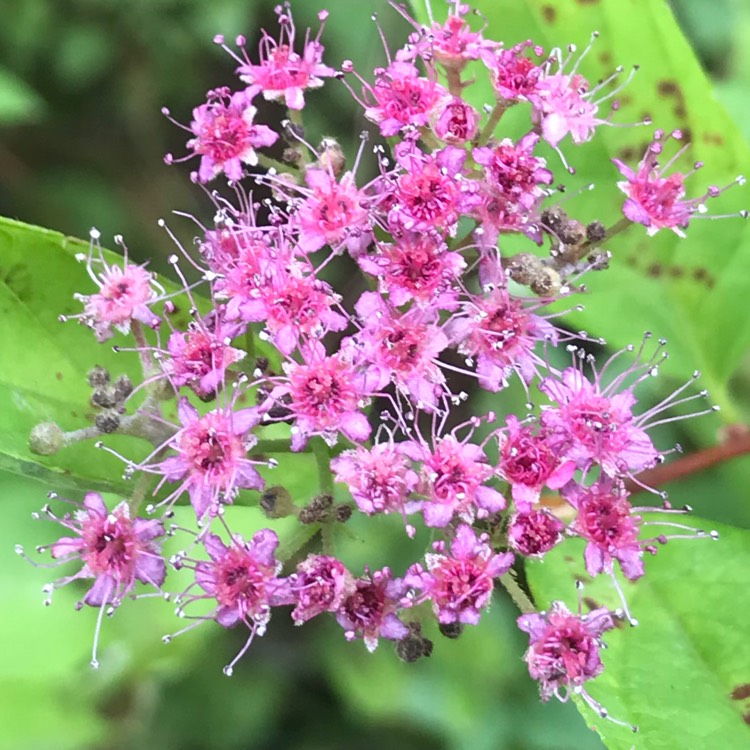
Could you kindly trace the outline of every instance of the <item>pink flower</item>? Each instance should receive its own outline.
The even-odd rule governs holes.
[[[229,180],[238,181],[243,177],[243,163],[255,167],[258,162],[256,149],[272,146],[280,136],[266,126],[253,124],[257,109],[251,105],[252,95],[247,91],[230,94],[227,88],[209,91],[206,104],[193,109],[193,120],[190,127],[195,136],[186,146],[201,157],[197,178],[199,182],[208,183],[223,171]]]
[[[495,392],[507,387],[509,378],[514,372],[518,372],[525,383],[531,382],[543,362],[534,351],[537,342],[557,343],[558,331],[548,322],[525,307],[520,299],[510,295],[504,283],[494,288],[484,297],[470,295],[460,311],[450,321],[446,330],[452,342],[457,343],[460,353],[477,361],[477,373],[480,385],[485,389]]]
[[[324,22],[328,15],[327,11],[321,11],[318,15],[321,25],[315,39],[309,39],[309,30],[304,42],[302,55],[294,51],[296,31],[292,16],[287,6],[278,6],[276,11],[281,29],[278,43],[264,31],[260,44],[259,55],[260,63],[254,64],[247,60],[239,60],[241,64],[237,71],[243,81],[249,84],[252,92],[261,91],[265,99],[283,101],[289,109],[300,110],[305,106],[304,91],[323,86],[323,79],[335,75],[335,71],[322,63],[324,48],[320,41],[324,26]],[[240,38],[239,43],[244,45],[244,40]]]
[[[347,641],[362,638],[368,651],[372,652],[377,648],[379,639],[399,640],[409,635],[409,628],[398,618],[397,613],[403,606],[407,587],[402,579],[393,579],[389,567],[371,573],[366,571],[364,576],[355,582],[356,589],[342,604],[336,615],[338,623],[344,628]]]
[[[425,59],[429,61],[433,59],[440,63],[447,69],[458,72],[462,70],[469,61],[478,59],[482,51],[496,48],[499,43],[484,39],[481,31],[473,32],[464,17],[470,12],[470,5],[458,2],[452,2],[449,14],[443,25],[432,21],[431,28],[423,30],[424,41],[415,45]]]
[[[551,448],[544,432],[539,433],[529,426],[523,427],[515,416],[510,415],[506,418],[507,432],[499,432],[500,450],[498,473],[511,484],[512,497],[517,510],[526,514],[539,499],[542,488],[546,485],[551,489],[559,489],[569,482],[573,475],[576,467],[574,462],[563,458]]]
[[[597,378],[592,384],[577,368],[567,368],[561,378],[550,376],[543,379],[538,387],[557,405],[543,407],[541,421],[544,428],[549,431],[549,444],[553,450],[563,453],[581,469],[585,470],[598,463],[607,476],[635,473],[655,464],[660,455],[632,411],[636,401],[631,387],[619,393],[612,392],[620,380],[605,388]]]
[[[538,58],[545,53],[542,47],[534,44],[530,39],[509,48],[497,50],[483,50],[480,56],[482,61],[490,71],[492,84],[499,100],[511,103],[527,100],[536,90],[537,84],[544,70],[542,66],[538,66],[530,59],[523,55],[526,49],[531,49]]]
[[[612,159],[625,180],[617,183],[619,188],[627,196],[622,210],[627,219],[646,226],[648,235],[652,236],[662,229],[668,228],[681,237],[685,236],[684,231],[695,213],[704,214],[706,210],[705,202],[710,198],[718,196],[724,190],[711,185],[703,196],[685,200],[685,180],[703,166],[698,161],[691,172],[684,174],[676,172],[664,177],[664,172],[686,149],[687,145],[682,148],[663,166],[657,162],[663,151],[663,144],[670,136],[676,140],[682,139],[682,131],[676,130],[665,137],[664,130],[657,130],[635,172],[618,159]],[[744,178],[740,177],[731,184],[744,184]],[[747,212],[741,212],[742,217],[746,216]]]
[[[429,411],[435,408],[441,395],[445,392],[445,377],[436,362],[439,353],[448,346],[448,339],[438,325],[436,311],[415,307],[400,315],[389,308],[380,295],[374,292],[364,292],[354,307],[364,326],[356,338],[364,357],[372,365],[371,374],[379,373],[379,389],[392,380],[398,389],[408,394],[418,407]]]
[[[410,142],[402,142],[395,147],[396,159],[404,171],[395,181],[393,201],[388,217],[390,225],[414,232],[443,231],[451,234],[455,232],[460,215],[476,203],[471,182],[462,175],[466,152],[462,149],[450,146],[428,155],[418,150]]]
[[[255,534],[249,543],[234,534],[228,547],[216,534],[207,534],[203,543],[211,559],[195,563],[195,577],[198,584],[217,604],[210,616],[226,629],[243,622],[262,635],[270,618],[271,607],[278,603],[286,603],[287,597],[284,584],[277,578],[282,566],[275,558],[278,541],[277,535],[269,529],[263,529]]]
[[[166,642],[212,618],[224,628],[231,628],[243,622],[250,631],[246,643],[232,661],[223,670],[225,675],[231,676],[235,665],[248,650],[256,636],[263,636],[271,616],[271,607],[292,603],[293,599],[288,580],[277,577],[283,565],[274,558],[278,543],[276,533],[268,529],[261,529],[247,542],[238,535],[233,535],[228,546],[216,534],[208,533],[202,541],[210,560],[190,560],[180,556],[175,567],[193,569],[196,583],[205,593],[201,594],[182,594],[178,599],[178,615],[184,616],[187,607],[197,602],[214,601],[213,608],[206,614],[192,615],[193,623],[172,636],[164,636]]]
[[[301,337],[321,338],[327,331],[343,330],[347,324],[346,318],[332,309],[338,300],[326,283],[304,273],[300,266],[293,266],[288,269],[270,270],[263,280],[253,279],[249,285],[251,289],[243,289],[228,306],[228,318],[235,314],[244,322],[265,322],[268,334],[277,348],[287,356],[299,346]]]
[[[300,204],[294,217],[294,223],[299,226],[300,234],[299,240],[300,248],[306,253],[311,253],[326,245],[331,246],[335,251],[343,244],[354,257],[366,249],[372,238],[369,224],[370,220],[367,204],[367,199],[363,192],[356,188],[353,172],[346,172],[339,181],[326,169],[307,169],[305,176],[306,181],[311,190],[309,196]]]
[[[227,368],[245,357],[246,353],[242,350],[231,347],[230,340],[240,333],[240,327],[223,322],[218,311],[207,319],[196,317],[188,326],[185,332],[174,330],[170,336],[167,345],[169,358],[163,361],[162,365],[172,384],[177,388],[188,385],[201,399],[211,397],[224,382]]]
[[[360,266],[364,271],[379,278],[381,291],[388,294],[391,305],[400,307],[413,300],[416,305],[439,309],[450,309],[456,306],[457,290],[455,285],[466,265],[460,253],[450,252],[441,236],[434,232],[402,232],[395,234],[393,243],[378,243],[374,254],[363,255],[357,258]]]
[[[567,700],[570,690],[578,691],[591,706],[593,702],[583,688],[585,682],[598,676],[603,670],[600,654],[602,633],[613,628],[614,624],[612,613],[604,608],[593,610],[587,615],[573,615],[562,602],[555,601],[549,612],[523,615],[518,618],[518,627],[530,635],[530,645],[525,655],[531,677],[539,681],[541,698],[546,702],[553,694],[562,701]]]
[[[219,214],[215,230],[206,230],[204,239],[199,246],[201,255],[211,271],[219,276],[214,285],[217,292],[230,284],[222,277],[240,267],[244,267],[246,278],[242,280],[241,287],[247,286],[247,278],[259,273],[266,262],[274,263],[291,257],[291,248],[282,242],[275,242],[279,232],[269,232],[255,226],[253,218],[239,215],[229,217]]]
[[[553,173],[546,168],[546,160],[532,155],[540,136],[530,132],[514,144],[508,137],[495,146],[474,149],[473,156],[476,162],[485,167],[485,177],[482,184],[481,199],[474,212],[482,225],[482,244],[489,246],[495,245],[500,232],[523,232],[536,242],[541,242],[541,234],[538,224],[538,206],[547,195],[545,187],[553,181]]]
[[[389,441],[374,444],[370,449],[359,447],[354,450],[346,451],[331,461],[331,468],[337,481],[346,484],[355,502],[360,510],[368,515],[411,512],[412,508],[417,503],[407,502],[418,483],[418,476],[411,467],[411,463],[401,449],[400,444]]]
[[[565,136],[570,134],[574,143],[581,144],[591,139],[597,126],[606,122],[597,116],[598,106],[587,98],[589,83],[581,74],[568,75],[560,73],[545,76],[537,82],[532,100],[535,120],[541,124],[542,135],[545,141],[556,148]]]
[[[91,246],[88,256],[76,256],[80,260],[85,259],[89,276],[99,288],[98,292],[88,296],[76,294],[76,298],[84,303],[84,310],[82,314],[60,317],[63,321],[69,318],[77,318],[93,330],[99,342],[106,341],[114,335],[114,330],[127,334],[130,330],[131,322],[136,321],[152,328],[158,327],[161,319],[148,307],[158,300],[156,289],[163,291],[157,284],[155,276],[143,267],[129,263],[126,254],[122,266],[109,264],[105,259],[99,244],[99,232],[93,228],[90,233],[91,237]],[[95,271],[96,266],[101,266],[102,271]],[[122,244],[121,237],[115,240]]]
[[[603,477],[589,487],[572,484],[565,488],[562,495],[578,512],[570,530],[588,541],[585,552],[586,570],[592,577],[605,571],[612,573],[612,560],[617,560],[625,576],[633,581],[644,574],[642,547],[638,540],[640,518],[634,514],[627,493],[622,484],[607,477]]]
[[[485,178],[487,187],[514,207],[519,212],[532,212],[546,195],[543,187],[552,183],[554,174],[546,167],[546,162],[543,158],[534,156],[533,152],[539,140],[538,134],[532,132],[525,135],[516,143],[507,137],[497,144],[489,147],[475,148],[472,153],[474,160],[485,168]]]
[[[76,560],[83,564],[79,571],[45,586],[44,591],[49,595],[44,604],[51,604],[53,591],[71,582],[86,579],[93,579],[93,584],[76,608],[81,608],[84,604],[99,608],[92,651],[91,666],[98,669],[98,646],[101,626],[106,609],[110,615],[133,590],[138,580],[160,590],[166,575],[166,564],[160,553],[161,539],[165,534],[162,522],[156,519],[131,518],[129,506],[124,501],[108,512],[101,495],[89,491],[82,502],[67,501],[78,507],[73,515],[56,516],[47,505],[43,511],[46,516],[59,523],[77,536],[64,536],[49,546],[51,556],[57,561],[54,565],[62,565]],[[20,544],[15,550],[34,564],[24,553]],[[50,498],[56,498],[55,493],[50,493]],[[38,552],[48,548],[39,547]]]
[[[178,400],[178,414],[182,427],[170,442],[177,454],[153,466],[141,465],[141,469],[163,474],[163,480],[181,483],[165,502],[173,502],[184,490],[189,493],[191,503],[199,520],[208,513],[212,515],[218,512],[220,503],[231,504],[242,488],[261,489],[265,483],[255,468],[258,462],[247,459],[246,455],[257,439],[248,432],[261,421],[257,408],[234,410],[230,406],[216,409],[201,416],[185,397]]]
[[[448,92],[432,78],[420,77],[418,69],[411,63],[404,61],[394,61],[387,68],[376,71],[376,79],[374,85],[365,84],[364,91],[368,101],[359,102],[365,107],[365,117],[379,126],[381,135],[388,137],[396,135],[405,127],[423,127],[428,125],[433,109]],[[347,65],[346,70],[352,69]]]
[[[446,143],[452,145],[461,145],[474,139],[477,134],[479,116],[476,110],[458,97],[448,96],[439,102],[433,110],[431,120],[431,126],[436,136]]]
[[[268,411],[274,403],[282,406],[287,414],[291,413],[295,421],[292,430],[291,446],[293,451],[300,451],[312,435],[320,435],[331,445],[336,443],[338,431],[356,444],[369,438],[371,430],[369,423],[362,409],[371,393],[366,371],[354,364],[344,350],[332,356],[326,356],[321,346],[309,345],[302,350],[303,363],[287,362],[284,366],[287,376],[287,382],[276,386],[262,408]]]
[[[61,563],[77,559],[83,563],[82,569],[72,576],[62,579],[54,584],[55,588],[76,580],[94,578],[94,584],[82,600],[89,606],[119,605],[127,594],[131,592],[137,580],[159,588],[167,575],[165,563],[159,552],[160,543],[156,540],[165,534],[161,520],[132,518],[127,502],[120,502],[110,513],[99,494],[91,492],[86,494],[82,505],[72,518],[68,515],[60,519],[50,515],[79,536],[61,538],[50,547],[51,555]]]
[[[227,236],[222,232],[222,252],[228,251],[234,244],[237,248],[236,257],[232,258],[224,254],[219,262],[224,267],[217,272],[221,274],[214,284],[215,297],[227,301],[226,316],[229,321],[239,320],[246,322],[255,319],[263,319],[266,305],[262,298],[269,295],[264,290],[269,282],[273,283],[274,276],[278,277],[276,283],[281,283],[288,273],[292,272],[300,276],[303,270],[293,262],[290,243],[282,235],[270,236],[248,236],[241,234]],[[269,297],[268,303],[273,307],[273,300]]]
[[[542,73],[528,98],[532,105],[532,121],[541,126],[542,138],[555,149],[568,133],[576,145],[591,140],[598,126],[610,124],[609,120],[598,117],[599,104],[613,97],[615,92],[602,94],[602,90],[619,76],[623,68],[618,68],[615,73],[591,89],[589,81],[577,71],[581,62],[590,50],[599,33],[594,31],[589,44],[566,73],[565,69],[572,61],[573,55],[569,54],[564,60],[562,50],[556,49],[542,67]],[[629,77],[616,91],[620,90],[630,81]],[[569,52],[575,52],[575,47],[571,44]]]
[[[512,549],[525,557],[541,558],[562,540],[562,533],[565,527],[563,523],[548,511],[543,509],[518,513],[512,517],[507,529],[508,543]]]
[[[290,578],[290,586],[296,605],[291,617],[298,626],[324,612],[335,612],[341,608],[345,600],[355,593],[356,585],[354,578],[340,561],[333,557],[321,555],[310,555],[297,566],[296,573]]]
[[[456,514],[469,524],[477,517],[484,517],[505,508],[505,498],[496,490],[485,486],[485,482],[493,476],[494,472],[480,446],[469,442],[460,442],[451,434],[435,440],[432,450],[423,443],[412,441],[401,443],[402,449],[410,458],[423,464],[421,473],[422,483],[420,491],[425,498],[422,508],[426,525],[430,527],[446,527]]]
[[[489,536],[483,533],[478,537],[469,525],[460,524],[450,546],[450,555],[445,554],[445,542],[439,541],[433,544],[434,554],[426,554],[427,568],[426,572],[418,565],[412,567],[405,579],[406,583],[420,592],[417,601],[431,600],[434,612],[441,624],[458,623],[477,625],[480,618],[480,610],[489,606],[494,585],[494,579],[506,573],[513,563],[513,555],[509,553],[496,554],[489,543]]]

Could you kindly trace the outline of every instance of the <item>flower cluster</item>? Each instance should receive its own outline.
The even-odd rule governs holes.
[[[685,385],[654,408],[636,406],[635,388],[656,372],[663,348],[648,356],[647,339],[626,367],[627,349],[600,366],[584,349],[591,339],[560,327],[550,305],[577,290],[577,279],[606,267],[602,245],[614,231],[594,220],[584,226],[555,205],[555,172],[573,170],[563,151],[593,138],[612,116],[601,109],[617,92],[615,75],[593,87],[580,71],[574,48],[546,51],[529,40],[508,48],[470,27],[468,6],[454,2],[445,21],[414,25],[408,43],[368,78],[347,61],[337,70],[324,64],[320,31],[299,41],[288,5],[277,8],[280,36],[263,33],[254,61],[241,37],[231,50],[241,87],[214,89],[193,113],[186,158],[198,158],[196,182],[230,181],[230,199],[214,191],[214,225],[200,228],[196,254],[182,248],[170,260],[188,295],[192,321],[185,329],[174,326],[175,306],[146,269],[129,261],[113,266],[100,249],[95,231],[86,263],[98,291],[83,297],[82,319],[100,340],[131,333],[143,367],[143,382],[109,405],[111,420],[57,442],[121,431],[150,441],[152,452],[138,462],[124,457],[126,477],[142,477],[132,497],[108,511],[99,495],[89,494],[73,516],[44,512],[72,532],[50,548],[54,559],[82,561],[82,569],[54,585],[85,577],[94,581],[82,604],[113,610],[141,583],[163,591],[167,566],[159,550],[164,534],[188,538],[169,563],[195,577],[186,591],[170,593],[179,613],[192,623],[165,640],[211,620],[226,628],[245,625],[248,641],[224,671],[229,676],[255,637],[263,636],[273,612],[286,607],[296,625],[330,613],[350,640],[361,639],[371,651],[385,638],[410,659],[429,654],[433,645],[421,634],[431,618],[447,635],[479,622],[498,581],[517,592],[510,567],[545,555],[567,535],[585,539],[585,567],[590,575],[607,574],[622,597],[622,609],[573,614],[559,601],[547,612],[522,614],[518,624],[531,638],[526,660],[544,699],[579,693],[604,716],[583,685],[601,672],[600,637],[622,616],[635,623],[615,576],[616,567],[631,581],[644,575],[644,557],[673,536],[704,535],[667,519],[656,534],[644,534],[643,510],[682,511],[638,506],[632,498],[640,473],[664,460],[649,431],[668,408],[706,396]],[[332,553],[334,528],[356,511],[365,515],[398,514],[412,546],[419,526],[428,527],[438,540],[400,576],[389,568],[352,570]],[[661,131],[635,170],[617,161],[626,195],[623,221],[683,233],[704,199],[685,199],[684,174],[665,176],[656,161],[665,135]],[[372,149],[375,177],[365,182],[359,175],[367,138],[348,170],[343,147],[329,138],[311,146],[302,124],[310,95],[330,77],[342,80],[384,140]],[[319,547],[302,559],[268,527],[246,539],[232,530],[225,509],[243,494],[271,519],[294,515]],[[319,474],[319,495],[292,499],[282,486],[266,487],[266,475],[291,452],[308,453]],[[514,385],[545,402],[530,414],[476,413],[465,383],[494,393]],[[337,291],[330,274],[343,254],[365,279],[358,296]],[[495,95],[482,116],[472,103],[467,63],[487,74]],[[499,131],[503,113],[520,101],[531,106],[527,132],[516,140]],[[289,118],[278,125],[256,123],[258,96],[287,108]],[[190,502],[196,519],[192,531],[168,524],[173,505]],[[549,253],[505,251],[507,235]],[[549,352],[566,346],[571,366],[558,370]],[[198,284],[187,284],[179,266],[184,260],[200,273]],[[99,372],[91,384],[106,395],[110,375]],[[174,397],[178,421],[170,421],[162,406]],[[559,506],[544,504],[547,492],[559,492]],[[32,437],[32,445],[53,428],[42,424]],[[253,190],[273,196],[258,204]],[[163,343],[160,322],[171,329]]]

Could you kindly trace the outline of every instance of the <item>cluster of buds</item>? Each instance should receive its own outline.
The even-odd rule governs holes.
[[[93,231],[87,266],[98,291],[83,297],[82,321],[102,340],[130,333],[145,376],[135,387],[96,368],[90,376],[95,404],[103,409],[92,428],[57,435],[48,453],[76,440],[119,431],[149,440],[154,450],[139,462],[123,457],[126,477],[140,476],[132,497],[110,510],[92,493],[70,515],[43,511],[71,532],[49,548],[56,561],[80,560],[84,566],[52,587],[87,577],[94,584],[81,602],[111,613],[141,583],[165,594],[191,623],[164,641],[209,621],[248,628],[247,643],[224,670],[228,676],[278,608],[289,608],[295,625],[330,612],[349,640],[361,639],[371,652],[386,638],[406,662],[431,654],[433,643],[424,635],[433,620],[447,638],[478,624],[498,582],[514,592],[524,611],[517,624],[531,637],[525,660],[545,699],[579,694],[603,716],[607,714],[583,686],[602,671],[601,636],[620,617],[636,625],[614,571],[633,581],[644,574],[644,557],[672,538],[711,536],[676,522],[665,495],[654,490],[658,507],[640,507],[630,497],[639,473],[664,460],[648,430],[669,420],[664,410],[707,396],[691,389],[693,379],[653,408],[636,408],[635,389],[658,370],[664,342],[627,348],[599,367],[586,349],[590,337],[561,327],[551,305],[580,289],[579,278],[608,266],[603,243],[630,223],[682,233],[718,187],[697,199],[684,199],[686,174],[665,175],[657,160],[666,139],[661,130],[635,169],[617,162],[626,198],[620,223],[578,222],[555,203],[555,168],[541,154],[545,143],[560,155],[563,172],[572,171],[575,158],[562,152],[591,138],[612,119],[600,109],[617,94],[619,71],[595,87],[577,70],[584,53],[546,51],[529,40],[508,48],[471,28],[468,6],[453,1],[446,20],[423,27],[394,5],[415,27],[407,43],[367,80],[347,61],[337,70],[324,64],[320,33],[299,43],[288,5],[277,7],[280,38],[263,33],[258,60],[251,61],[242,37],[230,51],[245,88],[213,90],[193,114],[186,157],[200,159],[192,180],[202,183],[226,177],[230,198],[213,191],[215,224],[203,228],[192,256],[163,224],[180,251],[169,259],[189,298],[192,320],[185,330],[174,327],[172,304],[149,271],[126,259],[120,268],[107,263]],[[526,558],[542,558],[566,536],[584,538],[586,571],[610,577],[622,603],[617,609],[572,613],[560,601],[537,613],[510,572]],[[372,149],[376,176],[364,185],[357,177],[367,138],[348,171],[343,149],[328,137],[317,149],[308,142],[302,122],[309,92],[329,78],[341,79],[384,139]],[[333,554],[332,533],[353,514],[397,514],[405,528],[404,545],[414,545],[418,525],[429,527],[437,541],[399,576],[387,567],[355,572]],[[245,539],[231,529],[223,510],[243,493],[272,519],[293,516],[308,529],[305,550],[282,548],[272,527]],[[283,486],[266,487],[263,474],[294,451],[314,454],[320,492],[303,508]],[[516,382],[529,396],[525,414],[475,413],[474,401],[456,385],[467,381],[495,393]],[[356,300],[336,292],[321,272],[346,253],[368,284]],[[482,114],[468,103],[465,67],[472,61],[489,76],[496,97]],[[516,141],[499,133],[503,113],[521,101],[530,105],[529,132]],[[259,95],[288,108],[280,132],[255,122]],[[186,592],[169,592],[166,563],[195,575]],[[191,530],[170,524],[173,505],[189,501],[196,517]],[[159,549],[164,534],[185,535],[185,548],[165,562]],[[518,235],[535,252],[505,253],[505,236]],[[550,349],[566,350],[571,365],[560,370],[551,363]],[[659,529],[648,534],[642,512],[661,511]],[[544,491],[558,491],[563,511],[542,504]],[[263,152],[279,140],[288,145],[280,161]],[[201,274],[197,285],[185,282],[183,261]],[[176,398],[177,422],[168,420],[162,404]],[[273,195],[259,204],[251,197],[257,188]],[[133,414],[126,414],[137,393],[146,394]],[[534,411],[532,388],[544,402]]]

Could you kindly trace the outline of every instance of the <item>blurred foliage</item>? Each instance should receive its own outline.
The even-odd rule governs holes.
[[[500,596],[482,626],[453,643],[438,636],[433,658],[411,666],[398,663],[388,642],[372,657],[360,643],[346,644],[336,624],[322,621],[295,630],[280,616],[229,681],[220,668],[241,644],[243,633],[224,633],[209,624],[165,647],[158,636],[175,627],[171,605],[155,600],[124,607],[104,626],[102,670],[92,674],[87,665],[96,612],[72,610],[81,590],[60,592],[52,609],[42,608],[40,586],[48,579],[12,553],[16,541],[32,546],[50,540],[54,531],[30,520],[48,488],[30,479],[0,473],[6,512],[0,531],[0,594],[5,615],[0,622],[0,640],[4,645],[0,679],[0,750],[127,750],[134,747],[191,750],[344,750],[388,747],[397,750],[591,750],[602,747],[571,706],[541,705],[520,657],[524,647],[510,603]],[[107,236],[122,232],[135,258],[153,257],[158,269],[172,248],[155,221],[176,208],[210,220],[210,201],[185,179],[185,169],[163,165],[164,152],[184,153],[185,135],[159,115],[163,105],[185,123],[207,89],[230,81],[233,62],[210,41],[216,33],[248,35],[251,50],[260,27],[276,28],[271,0],[0,0],[0,213],[81,237],[93,223]],[[750,135],[750,53],[744,41],[750,31],[750,5],[743,0],[671,0],[677,16],[714,81],[717,94],[746,136]],[[298,26],[317,25],[316,12],[324,6],[332,12],[324,39],[333,65],[350,57],[365,71],[385,57],[369,15],[376,10],[394,49],[407,32],[402,21],[382,0],[302,0],[293,5]],[[747,497],[750,458],[746,457],[670,487],[675,503],[690,502],[706,517],[750,525]],[[343,86],[332,83],[310,96],[321,113],[334,114],[335,132],[350,153],[364,124]],[[414,560],[398,524],[386,519],[366,532],[379,538],[380,562],[406,564]],[[714,443],[719,419],[663,429],[661,445],[678,439],[688,448]],[[335,543],[346,559],[363,563],[368,557],[354,521]],[[732,388],[740,413],[750,414],[750,367],[736,373]],[[328,133],[323,119],[307,122],[312,141]],[[299,468],[287,482],[303,488],[308,479]],[[243,509],[245,525],[260,523],[260,517]],[[280,111],[269,105],[262,119],[278,119]],[[187,243],[194,230],[174,221]],[[51,352],[35,339],[36,359]],[[659,399],[661,385],[655,384],[645,400]],[[530,3],[519,3],[518,14],[528,18]],[[658,278],[651,293],[665,293]],[[700,554],[691,542],[687,556]],[[51,289],[56,275],[47,273]]]

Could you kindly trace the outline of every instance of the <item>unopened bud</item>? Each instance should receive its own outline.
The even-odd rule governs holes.
[[[600,249],[596,249],[587,255],[587,259],[591,266],[591,270],[606,270],[609,266],[611,256],[609,252]]]
[[[553,234],[557,234],[560,228],[568,218],[566,212],[559,207],[555,206],[543,211],[541,217],[541,221],[543,229]]]
[[[575,220],[569,220],[562,223],[558,231],[558,235],[562,243],[569,246],[576,246],[581,244],[586,238],[586,230],[581,223]]]
[[[113,389],[108,387],[99,387],[92,393],[91,400],[92,405],[99,408],[113,408],[117,403]]]
[[[529,285],[532,291],[539,296],[546,297],[553,296],[559,292],[562,284],[560,276],[558,272],[551,268],[542,267],[537,275],[532,280]]]
[[[602,241],[606,235],[606,229],[603,223],[599,221],[594,221],[586,226],[586,237],[588,241],[593,243]]]
[[[307,524],[326,522],[330,517],[333,504],[333,498],[331,495],[323,494],[315,497],[309,502],[307,506],[300,511],[299,516],[300,523]]]
[[[107,385],[110,381],[110,373],[104,368],[97,365],[89,371],[87,378],[89,385],[93,388],[98,388]]]
[[[342,148],[338,142],[331,138],[324,138],[320,145],[320,157],[319,162],[321,167],[331,172],[335,177],[342,173],[346,165],[346,158]]]
[[[291,499],[290,493],[283,486],[275,486],[266,489],[261,495],[259,505],[265,516],[270,519],[281,518],[296,514],[297,509]]]
[[[32,453],[39,455],[52,455],[58,452],[64,446],[64,433],[56,423],[52,422],[37,424],[32,430],[29,437],[29,448]]]
[[[282,160],[286,163],[290,164],[295,165],[299,164],[302,158],[302,153],[300,149],[292,147],[288,147],[284,149],[282,156]]]
[[[451,639],[456,639],[463,633],[463,624],[459,622],[452,623],[439,623],[439,632],[445,637]]]
[[[130,379],[127,375],[120,375],[114,383],[114,395],[117,401],[121,403],[130,396],[134,389],[134,387]]]
[[[433,642],[422,635],[421,630],[421,625],[416,622],[410,622],[408,625],[410,632],[406,637],[397,642],[395,650],[398,658],[407,663],[413,663],[424,657],[429,657],[433,649]]]
[[[506,266],[510,278],[520,284],[526,285],[530,285],[544,267],[540,259],[536,256],[530,253],[520,253],[510,258]]]
[[[337,522],[344,523],[348,521],[351,517],[352,513],[352,505],[342,504],[337,506],[334,511],[334,517]]]
[[[116,412],[109,410],[96,414],[95,423],[96,428],[102,433],[109,434],[115,432],[120,426],[120,420],[119,416]]]

